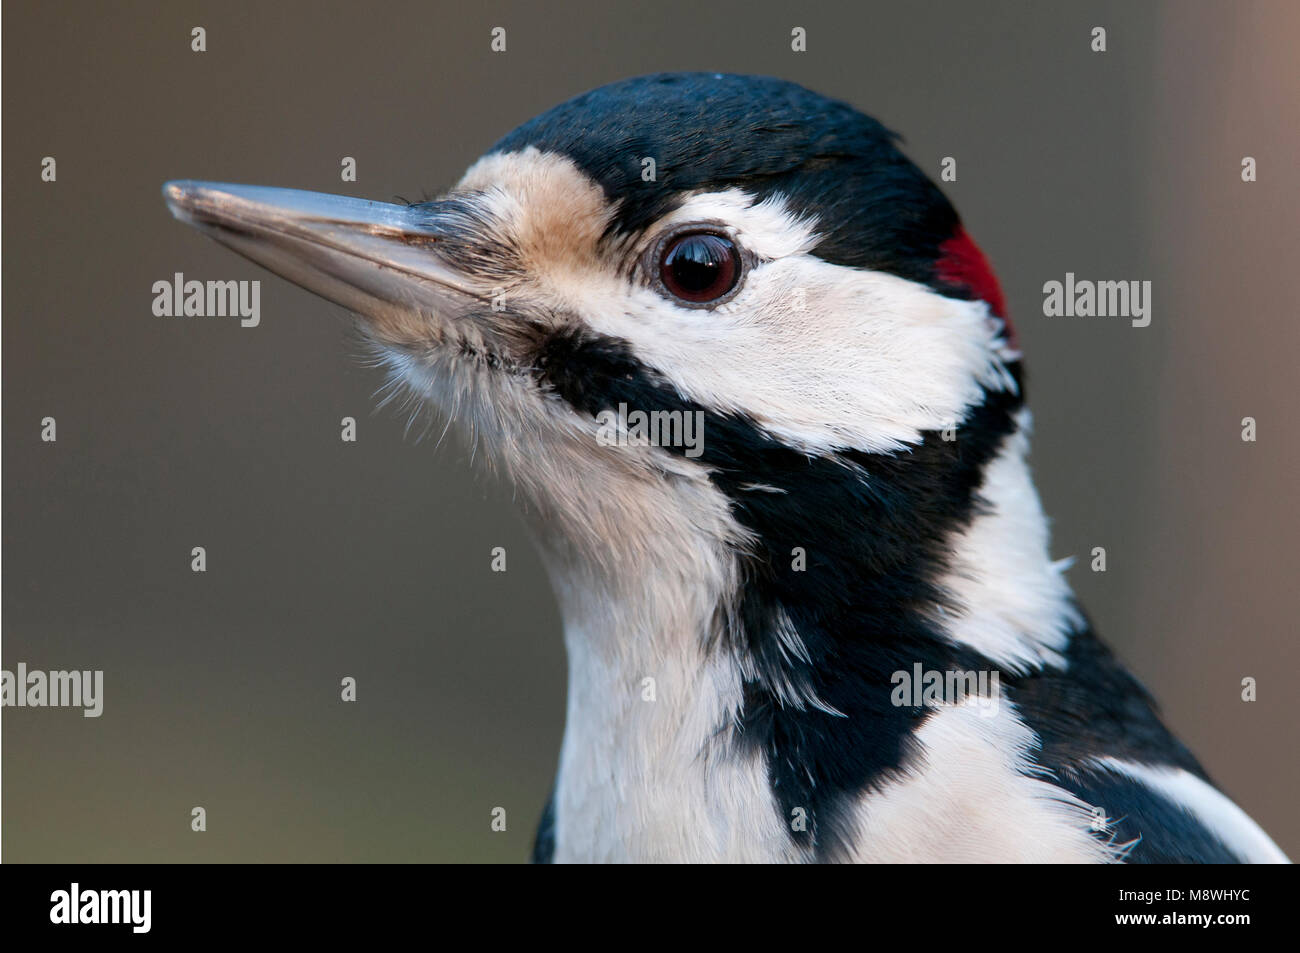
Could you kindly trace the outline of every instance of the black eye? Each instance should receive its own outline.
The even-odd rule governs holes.
[[[736,287],[742,270],[740,256],[735,244],[729,238],[710,232],[690,232],[671,237],[660,250],[658,265],[660,280],[669,293],[685,302],[698,305],[713,303],[726,296]]]

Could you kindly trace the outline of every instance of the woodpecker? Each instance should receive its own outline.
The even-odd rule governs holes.
[[[439,200],[394,205],[285,189],[179,180],[163,186],[172,213],[254,262],[348,309],[396,384],[471,431],[492,465],[517,487],[561,609],[569,670],[565,739],[532,859],[542,862],[1287,862],[1270,838],[1222,792],[1162,722],[1150,695],[1095,635],[1049,550],[1046,521],[1026,461],[1031,420],[1023,401],[1021,355],[994,272],[942,192],[900,150],[896,135],[852,107],[777,78],[674,72],[616,82],[563,103],[507,134]],[[681,440],[683,421],[698,421],[698,441]]]

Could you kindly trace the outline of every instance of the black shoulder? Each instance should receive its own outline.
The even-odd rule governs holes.
[[[1165,727],[1150,694],[1086,625],[1071,638],[1062,666],[1052,666],[1011,680],[1007,690],[1021,717],[1040,739],[1034,762],[1051,772],[1054,783],[1113,820],[1109,829],[1096,831],[1098,837],[1118,845],[1132,844],[1123,859],[1129,863],[1240,863],[1240,859],[1194,813],[1140,781],[1100,767],[1098,759],[1112,758],[1141,765],[1181,769],[1209,783],[1209,779],[1194,755]]]
[[[1067,786],[1077,796],[1113,821],[1104,836],[1117,845],[1132,844],[1123,859],[1130,864],[1241,863],[1242,859],[1230,850],[1209,828],[1187,809],[1136,780],[1103,770],[1077,775]]]
[[[1142,764],[1176,766],[1208,781],[1208,777],[1193,755],[1163,724],[1152,696],[1087,625],[1072,636],[1061,666],[1051,666],[1010,680],[1009,693],[1025,723],[1036,733],[1042,746],[1035,759],[1065,782],[1089,767],[1094,758],[1111,757]]]

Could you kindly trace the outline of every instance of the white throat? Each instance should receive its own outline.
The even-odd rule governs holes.
[[[658,519],[629,525],[659,527],[650,534],[613,534],[630,548],[625,552],[608,552],[597,562],[543,538],[564,623],[569,672],[566,726],[554,801],[556,861],[769,862],[792,859],[795,849],[781,827],[762,757],[739,751],[730,732],[743,695],[739,661],[721,637],[727,594],[735,591],[735,561],[719,538],[741,538],[718,492],[703,483],[685,493],[646,486],[644,496],[620,501]]]

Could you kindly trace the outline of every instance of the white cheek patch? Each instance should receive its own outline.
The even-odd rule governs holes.
[[[996,325],[988,319],[986,304],[948,298],[902,278],[829,264],[804,253],[759,265],[747,276],[745,286],[735,299],[712,311],[680,308],[649,289],[624,290],[614,299],[584,301],[583,314],[596,332],[628,340],[639,359],[662,374],[684,395],[713,410],[747,415],[776,438],[812,453],[848,448],[887,453],[921,441],[923,431],[959,426],[968,409],[982,400],[983,388],[1006,389],[1015,386],[998,354]]]
[[[989,316],[986,303],[945,297],[918,283],[887,274],[831,264],[808,252],[817,243],[813,224],[790,213],[777,198],[757,203],[741,191],[695,195],[646,236],[647,244],[667,227],[690,221],[721,222],[760,262],[748,272],[738,296],[713,310],[682,307],[641,284],[630,284],[612,273],[554,271],[545,278],[545,294],[555,306],[575,311],[595,332],[628,341],[637,357],[668,380],[684,396],[714,411],[746,415],[779,440],[814,454],[845,448],[888,453],[919,442],[924,431],[956,427],[986,389],[1009,389],[1015,386],[1005,368],[1000,325]]]

